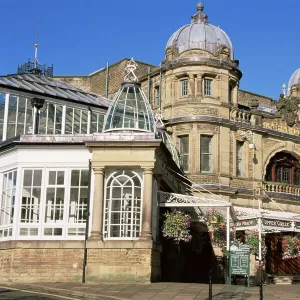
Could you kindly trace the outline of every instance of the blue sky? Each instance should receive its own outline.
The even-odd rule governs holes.
[[[86,75],[106,65],[106,62],[113,63],[125,57],[130,57],[157,65],[164,59],[164,51],[167,40],[176,29],[190,22],[190,16],[195,13],[197,0],[153,0],[149,1],[137,0],[59,0],[42,1],[38,0],[0,0],[1,8],[1,20],[0,75],[15,73],[17,65],[22,63],[33,57],[35,40],[36,22],[39,21],[39,62],[54,65],[55,75]],[[235,56],[240,62],[240,69],[244,73],[239,88],[278,99],[282,83],[288,81],[293,72],[300,67],[299,52],[300,54],[299,23],[300,0],[204,0],[205,10],[211,24],[218,25],[229,35],[233,44]]]

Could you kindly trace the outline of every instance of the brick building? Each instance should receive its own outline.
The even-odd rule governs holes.
[[[164,61],[156,66],[126,58],[86,76],[57,76],[53,78],[39,69],[20,70],[19,74],[0,77],[0,193],[0,274],[3,281],[80,281],[83,273],[87,280],[149,281],[153,280],[206,281],[209,268],[213,267],[214,280],[221,280],[225,277],[223,258],[220,248],[209,241],[208,228],[201,220],[208,208],[193,205],[212,197],[210,204],[223,210],[227,225],[235,224],[241,239],[247,230],[256,230],[258,215],[262,222],[264,238],[268,252],[265,270],[269,275],[299,275],[299,261],[295,258],[282,260],[282,240],[287,231],[292,237],[300,231],[300,129],[298,113],[300,72],[296,71],[290,78],[287,94],[285,90],[278,101],[239,89],[239,81],[242,76],[230,39],[222,29],[209,23],[202,4],[198,4],[191,23],[174,32],[167,43]],[[193,215],[193,239],[178,251],[178,247],[161,235],[164,212],[178,206]],[[252,257],[252,276],[258,270]],[[264,197],[258,197],[256,191],[262,187]],[[130,74],[130,65],[137,69]]]

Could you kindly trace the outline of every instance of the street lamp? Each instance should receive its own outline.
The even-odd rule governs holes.
[[[258,212],[259,210],[258,219],[258,223],[259,245],[258,249],[259,253],[258,257],[259,259],[259,288],[260,300],[263,300],[263,289],[262,270],[262,222],[261,207],[262,195],[263,191],[263,187],[262,186],[258,186],[255,191],[256,197],[258,201]]]

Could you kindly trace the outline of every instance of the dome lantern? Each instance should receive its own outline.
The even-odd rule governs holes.
[[[148,100],[142,90],[135,73],[137,65],[132,58],[128,63],[125,69],[126,73],[124,80],[112,103],[107,112],[105,119],[103,132],[114,131],[132,131],[155,132],[155,124],[152,111]]]

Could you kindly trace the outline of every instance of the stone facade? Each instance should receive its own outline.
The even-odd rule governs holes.
[[[38,242],[20,242],[3,245],[0,254],[0,274],[1,282],[81,282],[82,278],[84,253],[84,242],[54,242],[40,241]],[[92,281],[143,282],[158,281],[160,278],[160,252],[156,250],[152,250],[148,248],[110,248],[101,249],[92,247],[87,249],[86,281]]]

